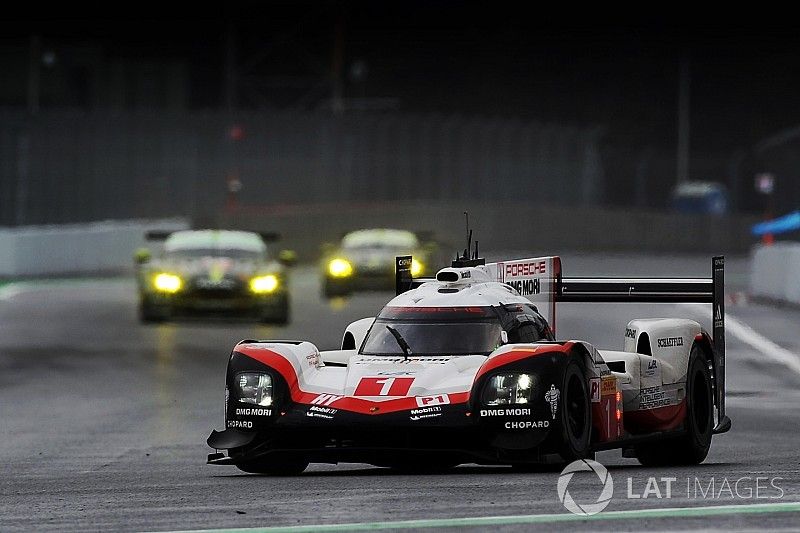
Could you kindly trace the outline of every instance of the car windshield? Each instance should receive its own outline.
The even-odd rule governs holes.
[[[363,230],[351,233],[344,237],[342,244],[342,248],[351,250],[374,249],[398,249],[411,250],[418,246],[418,241],[416,236],[410,232],[398,230]]]
[[[262,252],[251,250],[228,248],[205,247],[201,248],[179,248],[171,250],[166,254],[170,257],[189,259],[207,257],[221,257],[242,260],[260,260],[263,256]]]
[[[361,353],[367,355],[403,355],[403,351],[397,340],[386,326],[394,328],[408,344],[413,355],[487,355],[501,345],[501,327],[498,320],[489,320],[433,322],[390,320],[378,318],[372,327],[365,341]]]

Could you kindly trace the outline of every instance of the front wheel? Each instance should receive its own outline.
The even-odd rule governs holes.
[[[700,347],[696,345],[692,349],[687,370],[686,393],[687,411],[685,423],[685,434],[680,437],[659,442],[643,444],[636,447],[637,460],[644,466],[693,465],[701,463],[706,457],[710,448],[713,431],[713,399],[710,372],[707,361]]]
[[[159,306],[151,303],[145,300],[145,301],[140,302],[138,313],[140,322],[144,324],[152,324],[162,322],[168,319],[169,315],[169,312],[166,306]]]
[[[561,448],[557,451],[564,461],[568,462],[589,457],[592,453],[590,449],[591,425],[591,407],[586,378],[583,365],[576,359],[572,359],[566,367],[562,384],[562,391],[560,420],[562,429],[561,440]],[[549,398],[559,393],[552,386]]]
[[[351,295],[352,290],[348,283],[333,281],[329,278],[325,278],[323,281],[323,286],[322,291],[324,297],[329,299],[331,298],[347,296]]]

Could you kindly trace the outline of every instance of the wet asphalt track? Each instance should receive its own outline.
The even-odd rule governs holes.
[[[221,428],[225,361],[232,345],[241,338],[307,338],[323,349],[335,347],[347,322],[376,313],[389,294],[369,294],[330,303],[320,301],[315,269],[300,266],[293,275],[293,321],[285,329],[227,322],[192,322],[142,327],[136,322],[133,283],[126,279],[39,284],[0,291],[0,530],[165,530],[280,526],[565,513],[556,495],[557,473],[518,474],[504,468],[461,466],[448,475],[402,475],[362,465],[313,465],[304,475],[290,479],[244,475],[234,468],[205,466],[206,438],[212,427]],[[614,451],[597,454],[615,480],[614,496],[605,512],[630,510],[800,502],[800,374],[790,371],[728,331],[728,409],[734,424],[732,432],[715,438],[709,458],[699,468],[648,469]],[[502,530],[588,530],[800,528],[800,512],[687,516],[623,516],[610,521],[543,523],[450,522],[442,525]],[[709,322],[696,306],[564,306],[559,311],[559,336],[586,338],[601,347],[620,348],[627,319],[637,316],[689,316]],[[644,258],[565,255],[566,274],[707,275],[709,268],[706,258]],[[729,308],[729,313],[794,354],[800,354],[800,311],[750,305]],[[662,498],[627,498],[644,493],[649,477],[673,477],[671,498],[665,498],[666,482],[658,481]],[[581,475],[569,485],[576,498],[598,494],[596,478]],[[742,287],[746,276],[746,260],[729,260],[728,288]],[[733,488],[740,479],[738,496]]]

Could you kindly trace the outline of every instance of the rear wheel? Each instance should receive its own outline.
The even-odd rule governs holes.
[[[706,457],[710,447],[713,430],[713,399],[710,372],[707,361],[700,347],[696,345],[692,349],[688,366],[686,388],[687,413],[685,423],[685,435],[673,439],[640,445],[635,448],[637,458],[642,465],[649,466],[686,465],[700,464]]]

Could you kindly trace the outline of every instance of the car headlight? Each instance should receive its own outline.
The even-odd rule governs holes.
[[[411,271],[412,278],[413,277],[417,277],[423,272],[424,268],[424,264],[417,260],[412,258]]]
[[[332,277],[341,278],[351,276],[353,272],[353,268],[351,263],[345,259],[341,258],[335,258],[329,262],[328,267],[328,272]]]
[[[153,284],[156,289],[162,292],[169,293],[176,293],[182,288],[183,283],[180,277],[176,275],[167,273],[160,273],[153,277]]]
[[[250,289],[253,293],[260,294],[270,293],[275,291],[279,284],[277,276],[270,274],[271,275],[260,276],[252,278],[250,282]]]
[[[235,385],[238,398],[238,401],[261,406],[271,406],[273,401],[273,388],[272,379],[269,374],[258,372],[242,372],[237,375]]]
[[[535,384],[535,376],[524,373],[506,373],[494,375],[490,378],[483,390],[482,399],[483,404],[489,406],[497,405],[520,404],[525,404],[530,403],[532,394]]]

